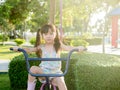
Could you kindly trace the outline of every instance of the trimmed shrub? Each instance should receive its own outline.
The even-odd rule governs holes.
[[[34,37],[30,39],[30,43],[33,45],[35,45],[36,39],[35,37]]]
[[[113,55],[102,54],[96,53],[82,53],[80,54],[77,53],[73,54],[71,58],[75,58],[70,60],[70,66],[68,72],[68,73],[65,77],[66,85],[67,83],[68,90],[119,90],[120,88],[120,59],[117,57]]]
[[[33,45],[35,45],[36,39],[34,36],[32,39],[31,37],[30,43]],[[45,42],[42,38],[41,40],[41,44],[44,44]]]
[[[120,77],[120,58],[117,57],[112,55],[102,54],[87,53],[85,54],[81,54],[79,59],[78,60],[75,64],[76,68],[75,66],[73,73],[74,71],[75,77],[73,78],[75,78],[74,82],[76,83],[75,86],[76,84],[76,89],[69,89],[72,90],[120,90],[120,79],[119,81]],[[77,56],[76,57],[77,59]]]
[[[86,39],[87,42],[91,45],[100,45],[102,42],[102,38],[93,38],[91,39]]]
[[[9,72],[8,70],[9,73],[10,85],[13,90],[24,89],[28,88],[27,87],[28,71],[27,73],[26,63],[23,55],[19,55],[19,56],[14,57],[11,61],[9,65]],[[33,65],[37,65],[41,62],[39,61],[35,61],[37,62],[30,61],[30,65],[32,66]],[[39,86],[40,83],[38,81],[36,86]],[[34,57],[35,55],[30,54],[31,57]]]
[[[80,37],[80,38],[86,40],[84,39],[89,39],[93,38],[93,35],[91,33],[87,32],[85,33],[83,33]]]
[[[24,43],[26,41],[23,39],[18,38],[14,40],[14,43],[15,41],[18,46]]]
[[[84,40],[72,40],[71,42],[71,46],[84,46],[85,47],[89,45],[89,43]]]

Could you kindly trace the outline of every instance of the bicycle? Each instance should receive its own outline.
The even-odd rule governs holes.
[[[18,48],[18,51],[23,53],[24,57],[25,57],[27,69],[28,73],[35,77],[45,77],[46,78],[46,82],[44,84],[43,82],[40,88],[40,90],[51,90],[49,89],[57,90],[57,87],[52,84],[49,79],[49,77],[58,77],[65,76],[66,72],[67,73],[69,65],[70,58],[73,52],[78,51],[78,49],[74,49],[70,51],[67,57],[68,58],[34,58],[36,57],[32,58],[29,58],[28,54],[27,53],[24,49],[20,48]],[[35,74],[30,71],[30,65],[29,61],[34,61],[32,60],[37,61],[35,60],[46,61],[66,61],[65,69],[63,73],[61,74]],[[10,50],[13,50],[13,48],[10,48]]]

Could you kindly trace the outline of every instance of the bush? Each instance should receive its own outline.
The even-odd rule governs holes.
[[[33,45],[35,45],[36,39],[34,36],[32,39],[31,37],[30,43]],[[42,38],[41,40],[41,44],[44,44],[45,42]]]
[[[24,43],[26,41],[23,39],[18,38],[14,40],[14,43],[15,41],[18,46]]]
[[[93,38],[93,35],[91,33],[87,32],[85,33],[83,33],[81,37],[80,35],[80,38],[86,40],[84,39],[89,39]]]
[[[30,43],[33,45],[35,45],[36,39],[35,37],[34,37],[30,39]]]
[[[6,35],[2,36],[4,35],[0,34],[0,40],[2,43],[4,37],[4,41],[8,41],[9,39],[10,38]]]
[[[76,90],[120,90],[120,79],[119,81],[120,77],[120,58],[117,57],[112,55],[103,54],[99,54],[95,53],[97,54],[85,53],[87,54],[81,54],[79,59],[76,63],[75,65],[76,67],[74,69],[75,78],[74,82],[77,84],[75,84],[77,89],[73,89]]]
[[[19,56],[14,57],[11,61],[9,65],[9,72],[8,70],[9,74],[10,84],[11,88],[13,88],[15,90],[17,89],[18,90],[19,87],[19,89],[23,89],[27,88],[27,84],[28,74],[26,67],[26,63],[23,55],[19,55]],[[40,61],[36,61],[36,62],[31,61],[30,64],[31,65],[37,65],[41,62]],[[37,86],[40,84],[38,81]],[[34,55],[29,55],[32,56],[36,56]]]
[[[75,59],[71,59],[70,63],[70,67],[69,68],[68,73],[65,77],[66,85],[67,83],[68,90],[120,90],[120,72],[120,58],[116,57],[116,56],[104,54],[92,53],[85,53],[77,54],[77,53],[75,54],[71,57]]]
[[[86,39],[87,42],[91,45],[100,45],[102,42],[102,38],[93,38],[91,39]]]
[[[89,43],[84,40],[72,40],[71,42],[71,46],[84,46],[85,47],[89,45]]]
[[[63,38],[63,43],[66,45],[70,45],[70,43],[72,39],[70,38]]]

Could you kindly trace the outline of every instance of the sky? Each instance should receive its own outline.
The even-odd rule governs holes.
[[[105,16],[106,13],[104,11],[97,13],[93,14],[93,16],[92,16],[89,24],[90,26],[94,26],[97,21],[100,20],[104,20]]]

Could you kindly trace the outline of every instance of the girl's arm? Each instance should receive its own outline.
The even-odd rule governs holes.
[[[61,42],[60,41],[62,50],[69,51],[73,49],[79,49],[79,53],[80,52],[85,50],[85,47],[81,46],[75,47],[66,45]]]
[[[40,48],[38,47],[35,47],[31,48],[22,48],[28,53],[35,52]],[[13,50],[17,52],[18,50],[18,48],[21,48],[16,46],[14,48],[13,46]]]

